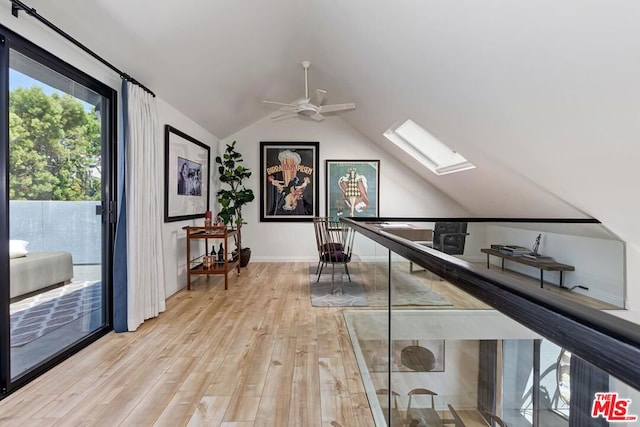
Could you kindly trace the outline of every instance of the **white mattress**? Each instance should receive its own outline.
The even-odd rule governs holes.
[[[73,276],[73,266],[71,253],[66,252],[32,252],[23,257],[10,259],[10,298],[13,298],[37,291],[43,288],[71,280]]]

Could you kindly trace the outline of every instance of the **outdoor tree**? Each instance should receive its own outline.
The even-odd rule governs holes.
[[[101,145],[100,122],[94,107],[87,111],[82,103],[71,95],[55,93],[48,95],[38,86],[27,88],[17,88],[10,93],[9,101],[10,179],[9,191],[11,200],[99,200],[101,196],[100,176],[95,176],[96,165],[100,163],[100,149]]]

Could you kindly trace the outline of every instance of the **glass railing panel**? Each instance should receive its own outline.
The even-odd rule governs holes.
[[[375,308],[351,311],[345,316],[351,324],[350,333],[365,385],[377,425],[456,425],[477,426],[496,425],[500,419],[513,426],[607,425],[606,418],[622,416],[607,407],[611,400],[619,399],[630,407],[626,414],[632,418],[640,411],[634,407],[640,400],[637,390],[625,383],[625,378],[618,379],[583,361],[563,348],[562,342],[553,342],[496,310],[488,304],[416,263],[411,251],[402,250],[404,257],[391,250],[387,266],[391,299],[387,310]],[[538,276],[526,278],[527,273],[514,272],[493,263],[487,268],[484,249],[490,248],[501,232],[510,232],[511,224],[470,224],[467,229],[468,236],[484,234],[476,244],[467,245],[462,253],[447,259],[455,264],[506,282],[513,282],[535,295],[561,295],[545,277],[541,290]],[[586,224],[559,224],[572,230],[572,237],[562,237],[577,242],[583,250],[588,244],[587,239],[599,239],[596,244],[612,254],[600,271],[617,268],[612,261],[623,255],[623,244],[614,238],[608,239],[606,232],[585,231]],[[443,305],[420,303],[417,297],[408,302],[404,291],[408,283],[416,284],[422,292],[436,293],[448,303]],[[418,242],[396,234],[396,240],[421,252],[433,253],[426,242]],[[595,385],[586,380],[576,383],[575,364],[589,377],[607,379]],[[531,227],[535,239],[540,233],[538,224],[524,224],[517,234]],[[523,241],[505,234],[499,241],[503,244]],[[596,308],[607,308],[591,301],[584,305]],[[573,304],[585,301],[562,296]],[[542,253],[544,234],[537,252]],[[553,236],[559,248],[561,238]],[[573,291],[559,290],[572,296]],[[557,231],[548,226],[545,232]],[[386,360],[381,364],[374,361]]]
[[[389,353],[389,292],[388,271],[390,250],[378,243],[360,234],[356,234],[352,259],[349,263],[352,279],[362,293],[363,298],[358,306],[351,306],[342,311],[356,356],[369,402],[377,425],[382,426],[390,422],[389,408],[394,406],[395,396],[389,395],[389,374],[390,370]]]
[[[477,266],[482,266],[507,279],[518,279],[548,290],[561,298],[568,299],[599,310],[621,309],[625,307],[625,243],[599,223],[502,221],[467,219],[463,221],[429,221],[417,220],[381,221],[376,225],[378,229],[423,247],[434,248]],[[414,264],[410,263],[410,269],[414,270]]]
[[[571,425],[586,426],[599,426],[614,422],[618,425],[628,425],[635,423],[640,407],[640,394],[637,390],[551,341],[544,339],[536,340],[502,340],[501,345],[501,363],[498,370],[502,382],[500,393],[492,404],[506,424],[510,426],[567,426]]]

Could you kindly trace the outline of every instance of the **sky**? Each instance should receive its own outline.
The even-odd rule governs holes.
[[[15,70],[10,67],[9,74],[9,87],[10,91],[20,87],[28,88],[34,86],[38,86],[42,88],[46,95],[50,95],[53,93],[63,94],[63,92],[47,85]]]
[[[9,72],[9,87],[10,92],[19,87],[28,88],[34,86],[40,87],[46,95],[50,95],[56,93],[62,96],[66,93],[47,85],[42,82],[20,72],[10,67]],[[82,99],[74,98],[81,102],[86,112],[92,111],[93,107],[91,104],[84,102]]]

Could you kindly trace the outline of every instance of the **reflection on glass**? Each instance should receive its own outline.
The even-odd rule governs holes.
[[[381,261],[360,264],[359,273],[364,277],[379,277],[374,286],[364,286],[370,308],[344,310],[344,316],[377,426],[448,425],[482,426],[491,425],[527,426],[568,426],[570,417],[581,425],[591,425],[591,406],[596,392],[619,390],[627,397],[640,400],[638,392],[583,361],[577,362],[576,356],[506,316],[445,280],[392,252],[387,257],[383,250],[371,251],[361,234],[354,256]],[[432,255],[443,252],[467,263],[468,269],[529,288],[534,292],[548,294],[599,309],[621,308],[624,303],[624,244],[597,224],[561,224],[470,222],[450,225],[450,232],[464,238],[462,250],[442,252],[435,243],[436,237],[436,222],[419,221],[370,223],[371,228],[403,240],[417,251]],[[540,287],[540,265],[546,261],[543,256],[574,267],[563,272],[565,289],[561,289],[558,270],[544,269],[543,288]],[[508,258],[495,257],[482,250],[499,249],[502,245],[523,251],[510,257],[528,255],[534,262],[518,262]],[[387,304],[371,304],[372,297],[381,290],[388,294]],[[453,231],[454,225],[461,225],[461,231]],[[581,372],[582,381],[576,379],[576,372]]]
[[[20,375],[73,344],[105,324],[101,262],[101,217],[95,213],[102,196],[101,157],[102,138],[100,110],[103,100],[101,96],[12,49],[10,53],[9,96],[10,169],[9,173],[11,257],[10,264],[10,314],[11,376],[14,380]]]
[[[571,354],[568,350],[562,349],[558,357],[556,370],[557,374],[557,385],[560,399],[568,406],[570,403],[570,395],[571,391],[570,386],[570,368]]]

